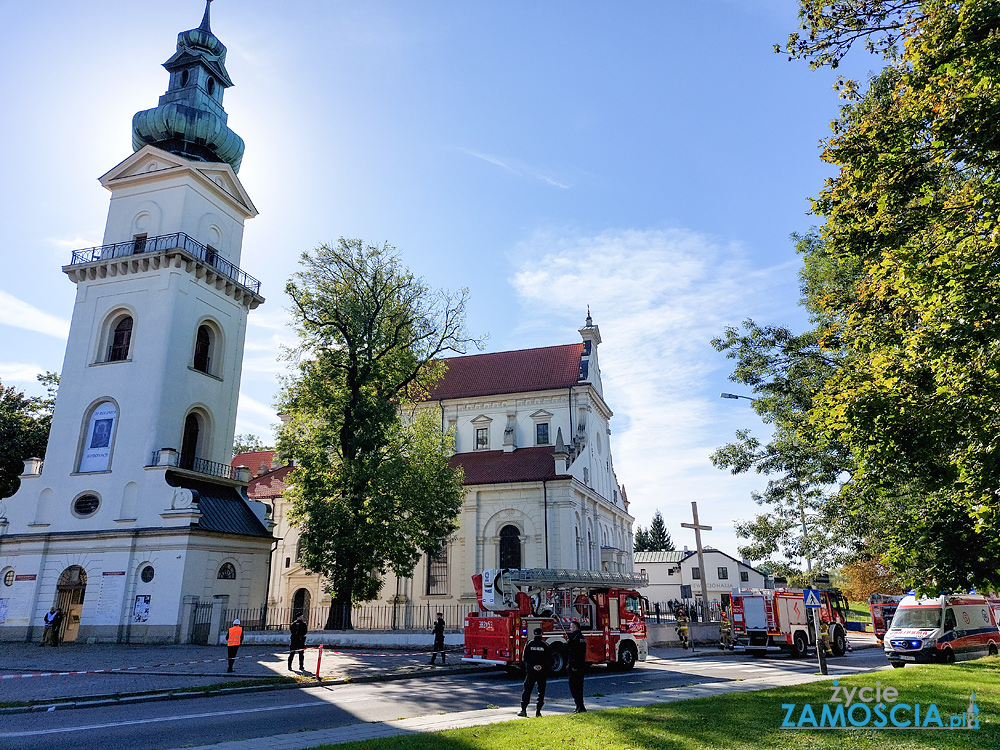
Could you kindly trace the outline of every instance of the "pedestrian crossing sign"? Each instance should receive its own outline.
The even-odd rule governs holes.
[[[805,589],[803,592],[804,607],[809,608],[820,608],[822,605],[817,590],[813,589]]]

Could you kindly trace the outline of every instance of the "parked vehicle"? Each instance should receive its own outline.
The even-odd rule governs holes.
[[[730,599],[731,617],[736,644],[736,649],[759,656],[769,653],[787,652],[797,657],[805,657],[809,648],[816,645],[816,633],[808,618],[802,590],[778,589],[750,590],[734,589]],[[831,649],[836,657],[847,653],[846,621],[847,600],[837,589],[817,590],[821,606],[815,610],[821,623],[826,623]]]
[[[899,604],[891,625],[884,638],[884,650],[889,663],[895,668],[903,667],[908,663],[952,663],[997,654],[1000,641],[1000,631],[990,602],[986,597],[975,595],[943,595],[934,598],[905,596]]]
[[[869,597],[869,605],[874,633],[879,644],[883,644],[883,637],[890,626],[894,615],[900,602],[905,597],[901,595],[893,595],[874,593]]]
[[[567,661],[566,643],[572,621],[579,622],[587,645],[586,656],[588,664],[606,663],[627,670],[647,658],[646,603],[636,589],[649,584],[645,574],[546,569],[488,569],[472,577],[479,604],[479,612],[467,614],[465,621],[465,646],[462,661],[503,665],[511,669],[519,669],[525,645],[532,639],[535,628],[541,628],[552,653],[550,671],[557,675],[565,670]]]

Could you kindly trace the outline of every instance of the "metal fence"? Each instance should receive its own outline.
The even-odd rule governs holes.
[[[179,249],[199,260],[214,267],[224,275],[256,293],[260,291],[260,282],[229,261],[222,257],[214,250],[183,233],[177,233],[154,237],[139,237],[125,242],[73,251],[70,266],[149,253],[159,253]]]
[[[465,615],[471,611],[468,606],[407,603],[393,604],[380,603],[358,605],[349,608],[352,629],[368,631],[385,630],[430,630],[435,622],[437,611],[443,614],[447,630],[459,630],[463,628]],[[223,616],[223,622],[228,623],[238,618],[244,631],[288,630],[290,623],[302,613],[306,616],[307,627],[310,631],[325,630],[331,621],[331,606],[313,606],[306,609],[291,607],[270,607],[261,605],[257,607],[228,609]],[[343,622],[348,608],[344,607],[332,613],[334,622]]]
[[[672,602],[650,602],[646,621],[658,624],[675,622],[676,618],[674,614],[676,607]],[[719,602],[710,602],[709,607],[709,622],[720,622],[723,609]],[[698,620],[701,621],[701,607],[690,601],[680,601],[679,605],[684,607],[687,612],[692,613],[697,611]]]

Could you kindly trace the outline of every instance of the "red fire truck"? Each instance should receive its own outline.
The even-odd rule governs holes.
[[[552,569],[488,569],[473,578],[479,604],[479,612],[466,615],[464,654],[462,661],[502,665],[512,670],[520,667],[524,649],[536,628],[541,628],[552,653],[550,670],[554,675],[563,672],[566,666],[566,643],[572,621],[579,621],[587,647],[586,654],[588,663],[606,663],[627,670],[647,657],[648,649],[645,619],[646,603],[636,589],[649,583],[644,574]]]
[[[878,643],[883,643],[884,636],[891,624],[894,615],[900,603],[904,597],[900,595],[892,595],[877,593],[872,593],[869,599],[869,607],[872,619],[873,629]]]
[[[809,647],[815,645],[815,632],[809,621],[803,598],[803,590],[781,589],[751,591],[734,589],[730,602],[732,627],[738,650],[760,656],[770,652],[788,652],[797,657],[805,657]],[[817,590],[821,605],[816,611],[821,622],[827,624],[831,648],[835,656],[841,656],[848,650],[845,615],[848,608],[847,600],[839,590]]]

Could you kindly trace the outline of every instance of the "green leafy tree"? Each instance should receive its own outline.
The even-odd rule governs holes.
[[[58,374],[48,372],[38,376],[38,381],[47,387],[46,397],[29,397],[12,387],[4,387],[0,383],[0,498],[10,497],[16,492],[20,484],[19,476],[24,472],[24,460],[33,457],[44,457],[58,382]]]
[[[650,551],[673,551],[675,548],[670,535],[666,528],[661,512],[658,509],[654,514],[651,524],[648,531]]]
[[[472,340],[463,333],[467,291],[451,294],[433,291],[402,266],[393,248],[342,239],[335,245],[324,245],[302,255],[301,268],[286,286],[299,339],[297,371],[285,383],[279,404],[289,420],[279,431],[278,447],[282,454],[295,457],[297,466],[289,493],[294,519],[302,530],[304,567],[325,577],[333,600],[328,628],[350,627],[350,604],[376,597],[388,569],[401,578],[410,575],[421,554],[436,551],[455,529],[463,492],[461,472],[448,467],[452,438],[442,433],[438,413],[413,409],[444,371],[437,359],[446,351],[463,351]]]
[[[238,434],[234,437],[233,454],[234,457],[240,453],[272,450],[274,448],[265,444],[257,435],[250,433]]]
[[[731,468],[763,466],[769,458],[799,455],[776,475],[797,482],[786,496],[822,488],[823,471],[810,471],[824,461],[840,466],[835,503],[805,494],[802,506],[820,516],[833,541],[863,546],[905,583],[926,589],[1000,586],[1000,496],[1000,463],[995,436],[1000,433],[1000,414],[995,406],[1000,379],[1000,228],[998,224],[1000,145],[995,124],[1000,120],[1000,40],[997,2],[990,0],[960,2],[852,0],[840,3],[801,0],[802,34],[792,35],[783,50],[814,65],[835,65],[859,42],[885,57],[886,67],[868,83],[841,82],[845,102],[822,157],[839,168],[812,204],[822,222],[804,250],[803,295],[815,325],[801,354],[812,349],[830,362],[805,375],[807,399],[787,414],[774,411],[775,439],[766,447],[747,442],[719,460]],[[778,540],[792,528],[788,514],[770,513],[758,534]],[[765,352],[766,367],[780,354],[781,348]]]

